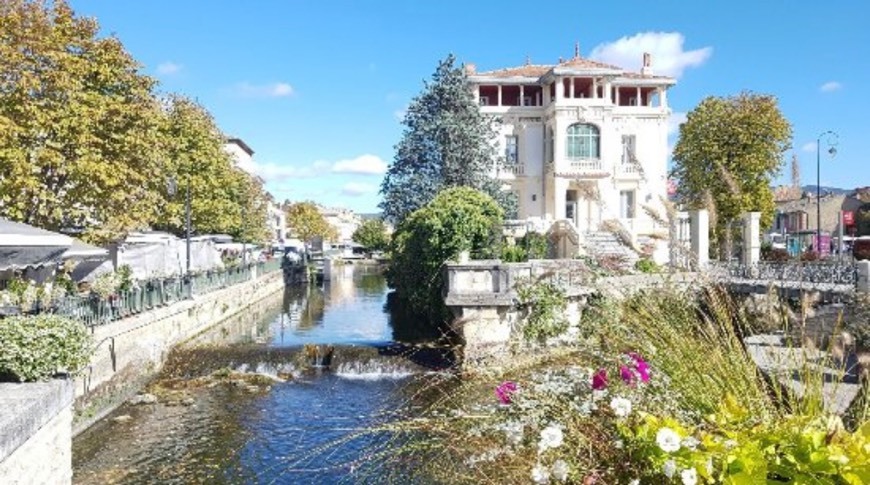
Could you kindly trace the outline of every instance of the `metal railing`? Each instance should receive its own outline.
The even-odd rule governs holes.
[[[764,262],[751,265],[746,265],[740,262],[710,262],[709,270],[715,277],[748,280],[760,280],[825,285],[855,285],[857,281],[857,267],[852,261],[784,262]]]
[[[264,262],[195,274],[188,277],[157,278],[139,282],[132,288],[103,298],[95,294],[68,296],[56,302],[49,308],[37,310],[44,312],[51,312],[80,320],[87,326],[103,325],[124,318],[173,304],[185,300],[239,284],[281,270],[281,259],[274,259]]]

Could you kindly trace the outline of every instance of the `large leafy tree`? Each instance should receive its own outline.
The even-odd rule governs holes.
[[[504,213],[496,201],[486,194],[468,187],[454,187],[442,191],[427,205],[413,213],[402,222],[394,234],[392,244],[392,261],[387,274],[389,285],[395,289],[398,297],[412,313],[428,317],[429,321],[435,324],[442,324],[448,317],[441,294],[443,282],[442,266],[448,261],[455,258],[463,251],[468,251],[473,257],[484,258],[495,257],[499,252],[499,244]]]
[[[780,111],[775,97],[745,92],[735,96],[706,98],[687,115],[687,121],[681,125],[678,140],[673,153],[674,175],[679,179],[678,196],[690,206],[701,207],[712,203],[717,223],[710,229],[720,248],[726,248],[731,240],[731,224],[745,212],[758,211],[762,213],[762,227],[770,227],[774,213],[774,199],[770,181],[784,168],[784,154],[791,146],[792,129],[790,124]]]
[[[381,185],[382,201],[380,205],[386,220],[400,224],[409,214],[430,202],[443,187],[466,186],[485,191],[494,197],[512,214],[515,203],[508,193],[502,191],[490,175],[496,164],[502,162],[491,142],[495,136],[493,120],[482,114],[475,102],[464,68],[456,65],[455,57],[451,55],[440,62],[430,81],[425,82],[422,92],[412,100],[403,120],[404,130],[402,138],[396,146],[396,155]]]
[[[161,187],[165,202],[159,220],[154,221],[155,226],[181,235],[185,229],[185,200],[189,187],[191,203],[191,226],[196,233],[227,233],[247,241],[258,241],[264,238],[267,203],[261,182],[235,166],[230,154],[224,150],[224,136],[208,111],[194,101],[181,96],[170,96],[164,101],[165,111],[165,121],[162,128],[162,141],[164,145],[165,161],[162,168],[165,182]],[[170,181],[174,182],[174,190],[169,189]]]
[[[336,229],[332,226],[328,222],[320,211],[315,203],[308,201],[286,204],[285,209],[288,225],[291,229],[292,234],[304,242],[309,243],[316,238],[319,237],[325,240],[335,240],[338,236]]]
[[[390,240],[385,223],[380,219],[370,219],[362,222],[352,236],[353,241],[373,251],[383,250],[387,248]]]
[[[76,17],[64,0],[51,1],[5,0],[0,3],[0,216],[50,229],[82,229],[87,240],[100,241],[114,237],[130,229],[144,226],[155,217],[159,202],[156,184],[161,182],[160,110],[152,91],[155,81],[141,73],[139,65],[115,38],[97,38],[98,26],[95,20]]]

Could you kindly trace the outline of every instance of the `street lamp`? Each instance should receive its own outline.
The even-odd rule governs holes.
[[[827,151],[832,159],[837,153],[836,146],[838,142],[838,135],[834,132],[829,130],[820,134],[817,139],[817,223],[816,240],[814,245],[814,249],[817,254],[821,254],[821,235],[822,231],[821,224],[821,198],[820,175],[820,164],[821,142],[824,137],[827,145]]]
[[[188,176],[187,181],[185,201],[185,222],[186,244],[186,275],[189,276],[191,267],[191,197],[190,176]],[[177,193],[177,180],[172,176],[167,183],[168,194],[173,198]]]

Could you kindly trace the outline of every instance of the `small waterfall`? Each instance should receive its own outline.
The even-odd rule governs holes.
[[[403,363],[392,360],[369,360],[367,361],[350,361],[339,364],[335,370],[335,374],[339,377],[354,380],[402,379],[419,373],[421,369],[416,369]]]

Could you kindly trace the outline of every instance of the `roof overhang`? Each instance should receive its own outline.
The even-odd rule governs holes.
[[[536,84],[540,82],[541,77],[521,76],[499,77],[492,76],[477,75],[473,76],[468,77],[470,83],[481,85],[517,84]]]
[[[611,81],[617,83],[623,83],[630,84],[634,86],[648,86],[653,87],[668,86],[672,86],[676,84],[676,80],[672,78],[662,77],[655,77],[641,78],[635,77],[617,76]]]

